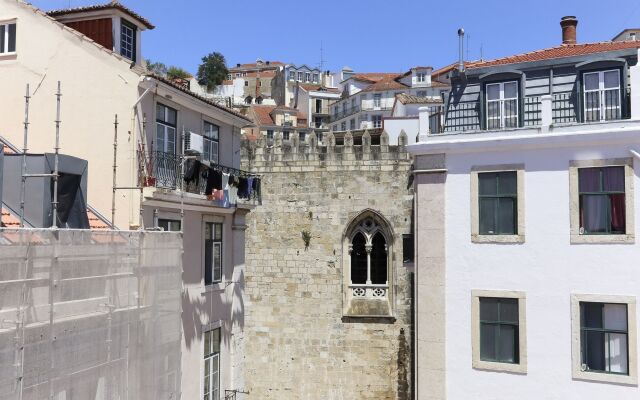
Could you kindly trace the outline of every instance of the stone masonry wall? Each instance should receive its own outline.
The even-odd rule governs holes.
[[[262,204],[250,213],[247,223],[246,267],[244,367],[246,399],[377,399],[409,399],[411,383],[411,275],[402,262],[402,235],[410,233],[413,196],[410,180],[411,160],[404,148],[407,135],[401,136],[399,145],[389,146],[386,134],[382,134],[379,146],[372,146],[368,132],[363,135],[362,146],[354,146],[351,134],[345,135],[345,146],[337,146],[331,133],[322,138],[325,145],[318,145],[316,135],[312,133],[302,145],[296,141],[285,143],[277,136],[274,147],[264,147],[264,139],[243,143],[243,168],[262,174]],[[394,234],[392,275],[394,282],[393,318],[343,318],[343,267],[343,235],[349,221],[366,209],[376,210],[390,223]],[[303,231],[310,232],[311,238],[307,249],[302,236]]]

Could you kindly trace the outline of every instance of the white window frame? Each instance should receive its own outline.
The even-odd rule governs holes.
[[[487,83],[485,87],[485,102],[486,110],[485,108],[487,130],[492,129],[513,129],[518,127],[520,122],[519,115],[519,85],[518,81],[504,81],[506,82]],[[506,101],[511,101],[515,100],[516,107],[515,112],[515,126],[505,127],[505,122],[507,119],[505,116],[505,105]],[[516,97],[505,98],[504,89],[505,84],[510,84],[513,83],[516,85]],[[499,86],[499,99],[488,100],[488,88],[491,86]],[[499,113],[497,117],[489,115],[489,103],[498,103]],[[499,124],[498,128],[489,128],[489,122],[498,120]]]
[[[177,151],[177,138],[178,110],[160,103],[157,103],[156,108],[156,129],[155,142],[156,148],[153,150],[157,152],[162,152],[175,155]],[[175,126],[168,122],[169,118],[168,116],[170,110],[175,111],[176,117]],[[159,129],[162,129],[163,141],[163,148],[159,150],[158,145]],[[170,136],[173,136],[173,149],[169,148]],[[161,107],[164,115],[160,116],[157,115],[158,107]]]
[[[382,115],[372,115],[372,125],[374,129],[378,128],[382,128]]]
[[[571,335],[572,357],[572,375],[574,379],[586,380],[590,381],[634,385],[638,385],[637,366],[638,361],[637,348],[637,335],[636,298],[632,296],[591,294],[572,294],[571,299],[572,337]],[[628,375],[614,374],[592,371],[587,371],[583,370],[581,362],[581,325],[580,302],[612,303],[627,304],[627,332],[628,342],[627,346],[628,356]]]
[[[203,150],[202,161],[209,161],[215,164],[219,164],[219,133],[220,129],[218,125],[211,123],[207,121],[203,121]],[[207,130],[208,126],[214,127],[214,130]]]
[[[298,71],[297,80],[301,82],[303,81],[304,76],[304,72],[300,71]]]
[[[313,83],[319,83],[319,74],[315,73],[313,75]]]
[[[17,51],[17,24],[16,20],[10,20],[8,21],[4,21],[0,22],[0,27],[4,27],[5,32],[4,35],[4,42],[2,43],[4,50],[0,52],[0,56],[8,56],[15,55]],[[15,33],[14,37],[15,47],[14,51],[8,51],[9,45],[9,27],[15,24]]]
[[[223,281],[224,273],[224,225],[223,221],[211,220],[213,221],[204,221],[202,241],[203,245],[202,263],[204,267],[202,278],[205,286],[218,284]],[[211,265],[206,265],[206,250],[207,240],[211,240]],[[221,230],[221,235],[220,239],[215,239],[215,231],[216,225],[219,225]],[[206,269],[211,268],[211,277],[212,281],[209,283],[206,282]],[[207,225],[211,225],[211,234],[210,238],[207,238],[206,233],[207,229]],[[218,265],[216,265],[216,248],[218,248],[220,255]]]
[[[426,82],[426,73],[422,72],[418,72],[417,74],[416,72],[417,82],[420,83]]]
[[[305,75],[305,82],[307,82],[307,83],[311,81],[311,74],[308,72],[306,72]]]
[[[221,388],[221,349],[223,341],[222,338],[222,326],[203,330],[202,335],[202,368],[201,373],[202,381],[201,385],[202,391],[201,399],[212,400],[217,400],[221,399],[220,386]],[[213,344],[214,334],[215,331],[219,331],[218,336],[218,349],[217,353],[210,350],[210,353],[206,354],[206,348],[207,334],[211,332],[211,338],[210,349]],[[205,381],[208,376],[209,380],[209,392],[206,392]],[[208,361],[210,363],[209,374],[206,373],[206,367]],[[213,381],[216,385],[211,385]],[[213,396],[206,396],[210,394]],[[214,364],[216,368],[213,368]]]
[[[377,93],[373,95],[373,107],[376,108],[380,108],[382,103],[382,98],[381,94]]]
[[[583,102],[584,114],[586,115],[587,111],[599,111],[599,121],[602,122],[607,121],[606,116],[607,110],[613,110],[618,109],[618,115],[622,116],[622,78],[619,69],[611,69],[607,70],[590,72],[585,72],[583,75]],[[615,72],[618,77],[618,86],[615,88],[605,88],[604,75],[608,72]],[[618,90],[618,107],[607,107],[605,99],[607,99],[605,95],[607,91],[612,91],[614,90]],[[599,101],[598,108],[591,108],[587,109],[587,97],[588,93],[593,93],[595,92],[599,92]],[[594,89],[586,90],[586,81],[585,77],[589,75],[598,75],[598,89]],[[590,122],[598,122],[596,121],[587,121]]]

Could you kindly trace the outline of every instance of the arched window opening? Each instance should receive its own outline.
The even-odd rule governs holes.
[[[352,241],[351,262],[351,282],[357,284],[363,284],[367,283],[367,269],[368,255],[366,249],[366,239],[362,233],[358,232],[354,237]]]
[[[252,96],[247,96],[245,99],[245,103],[247,104],[251,104],[253,100]]]
[[[372,242],[370,260],[371,258],[371,274],[370,279],[372,284],[387,284],[387,256],[386,241],[383,235],[379,232],[374,235]]]
[[[256,104],[262,104],[263,100],[264,99],[260,96],[256,98],[255,101]]]

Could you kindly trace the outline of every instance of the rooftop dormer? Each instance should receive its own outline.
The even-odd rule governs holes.
[[[431,86],[431,73],[434,68],[427,66],[429,67],[417,67],[411,68],[411,87],[427,87]]]
[[[105,4],[49,11],[47,14],[62,23],[82,33],[101,45],[134,62],[140,62],[141,58],[141,31],[155,28],[149,21],[115,0]]]

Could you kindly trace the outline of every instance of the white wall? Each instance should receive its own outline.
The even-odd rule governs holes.
[[[638,266],[638,245],[569,245],[569,160],[630,157],[629,148],[640,149],[640,142],[617,144],[612,142],[581,146],[497,152],[486,151],[463,154],[447,154],[446,203],[446,355],[447,399],[472,399],[479,400],[512,399],[637,399],[640,394],[638,387],[572,380],[570,294],[585,293],[640,296],[640,270]],[[528,373],[524,375],[490,372],[472,369],[471,330],[471,289],[517,290],[526,292],[526,315],[528,351]],[[473,244],[470,239],[470,167],[477,165],[514,164],[525,163],[525,220],[526,240],[525,244]],[[639,223],[640,199],[638,195],[640,164],[636,158],[635,163],[635,226]]]
[[[412,144],[417,142],[417,137],[419,129],[419,123],[418,118],[397,118],[389,117],[383,119],[383,126],[389,137],[389,144],[394,145],[398,143],[398,139],[402,130],[404,130],[408,139],[408,144]]]

